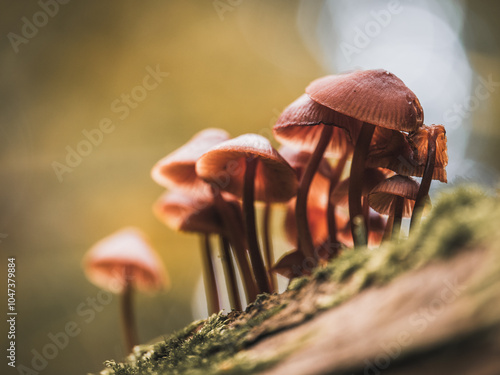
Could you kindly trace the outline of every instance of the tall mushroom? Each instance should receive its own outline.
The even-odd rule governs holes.
[[[164,193],[153,206],[153,210],[158,219],[171,228],[177,231],[197,233],[201,235],[201,255],[208,310],[210,314],[216,313],[221,310],[220,303],[219,290],[216,279],[213,251],[210,242],[210,234],[217,234],[224,238],[228,231],[214,203],[211,195],[188,195],[179,191],[172,191]],[[241,310],[241,304],[234,272],[230,255],[226,253],[226,248],[221,248],[221,252],[224,256],[224,266],[229,299],[232,307]],[[228,201],[235,212],[239,212],[239,205],[235,202]]]
[[[221,189],[242,198],[243,204],[244,219],[247,237],[250,257],[258,287],[260,292],[270,292],[269,280],[261,254],[256,231],[254,201],[286,202],[296,194],[297,184],[295,173],[288,163],[283,159],[266,138],[255,134],[246,134],[217,145],[200,157],[196,164],[196,172],[203,179],[211,184],[215,184]]]
[[[129,353],[138,342],[137,333],[134,317],[132,303],[134,289],[148,292],[162,289],[169,285],[167,274],[160,259],[148,242],[144,234],[137,228],[129,227],[118,231],[96,243],[87,253],[83,263],[85,272],[89,280],[96,285],[104,289],[121,295],[121,306],[122,324],[127,350]]]
[[[419,184],[416,181],[409,177],[399,175],[395,175],[380,183],[372,189],[368,196],[368,200],[371,207],[380,214],[389,215],[384,239],[389,239],[392,237],[399,238],[402,218],[411,216],[419,188]]]
[[[299,239],[299,249],[307,256],[312,256],[314,251],[313,242],[309,230],[307,219],[307,201],[311,182],[323,158],[325,152],[330,156],[338,158],[339,162],[331,176],[331,182],[332,190],[340,177],[351,148],[351,141],[350,132],[355,128],[362,125],[354,119],[341,116],[336,112],[314,101],[308,95],[303,94],[283,111],[273,129],[276,139],[282,143],[311,153],[307,168],[305,169],[299,184],[296,205],[296,216]]]
[[[333,110],[342,115],[361,121],[362,126],[356,141],[351,167],[349,194],[349,213],[353,224],[351,229],[356,246],[365,245],[367,241],[367,236],[358,241],[355,234],[356,233],[355,218],[362,215],[361,193],[362,185],[362,178],[372,137],[376,127],[409,132],[417,130],[423,123],[423,110],[415,94],[395,75],[385,70],[360,70],[344,74],[327,76],[313,81],[306,89],[306,93],[316,102]]]

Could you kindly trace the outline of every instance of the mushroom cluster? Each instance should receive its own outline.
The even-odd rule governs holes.
[[[402,217],[411,218],[410,230],[418,226],[422,213],[430,203],[428,195],[432,179],[446,182],[447,150],[445,128],[441,125],[423,125],[423,110],[417,97],[397,76],[385,70],[359,70],[343,74],[331,75],[314,80],[301,96],[283,111],[273,129],[274,136],[282,145],[278,152],[267,139],[257,134],[246,134],[233,138],[222,129],[207,129],[197,134],[186,144],[159,161],[152,170],[152,179],[169,190],[154,204],[154,212],[161,221],[174,230],[198,233],[202,238],[201,252],[209,312],[217,312],[220,308],[220,291],[214,265],[218,260],[217,253],[211,246],[211,235],[220,238],[219,254],[222,262],[232,309],[241,309],[242,304],[253,301],[258,293],[277,292],[276,273],[291,278],[306,274],[347,249],[365,246],[376,247],[384,240],[400,238]],[[276,261],[273,253],[270,217],[273,206],[280,204],[286,208],[284,229],[292,250]],[[238,276],[243,286],[244,295],[238,294]],[[421,177],[420,184],[411,177]]]

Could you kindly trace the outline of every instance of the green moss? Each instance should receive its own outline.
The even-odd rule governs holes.
[[[261,311],[243,324],[233,328],[228,327],[228,317],[221,314],[213,315],[203,322],[195,322],[185,329],[171,336],[161,343],[153,345],[136,347],[133,354],[128,357],[126,363],[117,363],[113,361],[106,361],[106,374],[125,375],[160,374],[213,374],[217,373],[230,374],[245,374],[266,368],[280,358],[276,356],[257,362],[248,360],[243,356],[235,356],[245,345],[244,337],[254,327],[259,325],[266,319],[280,311],[285,305],[279,305],[271,309]],[[260,304],[267,299],[269,295],[261,295],[252,305]]]
[[[309,282],[309,278],[307,277],[297,277],[299,278],[292,279],[287,289],[289,290],[296,291],[300,290],[301,288]]]
[[[488,196],[481,190],[475,187],[462,186],[442,193],[438,198],[430,216],[423,222],[420,229],[411,235],[409,239],[384,243],[379,248],[372,250],[365,248],[345,251],[337,258],[331,261],[326,268],[315,271],[312,277],[318,281],[326,280],[338,284],[339,288],[332,295],[320,297],[317,303],[318,311],[334,307],[370,286],[386,284],[398,276],[409,270],[419,268],[433,261],[449,257],[471,246],[476,246],[486,241],[495,234],[500,223],[500,206],[498,200]]]
[[[259,296],[237,320],[223,315],[214,315],[204,321],[194,323],[158,344],[137,347],[124,363],[107,362],[105,373],[118,375],[161,374],[250,374],[265,370],[290,353],[300,342],[288,343],[276,353],[270,353],[266,358],[252,358],[244,349],[253,340],[248,340],[249,334],[263,325],[272,322],[275,315],[281,312],[276,318],[276,331],[287,328],[281,321],[286,313],[293,314],[304,308],[288,302],[300,294],[306,300],[307,312],[301,311],[304,321],[321,311],[341,304],[366,288],[385,284],[407,271],[420,268],[434,261],[447,258],[461,251],[491,243],[498,238],[497,232],[500,222],[500,203],[477,188],[459,187],[441,194],[430,215],[422,224],[419,230],[413,233],[408,240],[384,243],[380,248],[372,250],[366,249],[346,250],[324,268],[316,270],[311,277],[304,277],[293,280],[290,284],[287,293],[282,297],[264,294]],[[271,325],[263,334],[271,334],[274,330]],[[291,319],[292,324],[297,324],[297,320]]]

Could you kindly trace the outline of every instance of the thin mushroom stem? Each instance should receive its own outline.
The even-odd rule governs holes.
[[[338,243],[337,232],[337,227],[335,215],[335,202],[332,201],[332,196],[333,192],[339,181],[345,166],[348,157],[348,153],[346,151],[338,161],[337,164],[333,170],[331,175],[329,187],[327,209],[327,218],[329,238],[331,243]]]
[[[254,301],[257,295],[257,289],[250,266],[247,254],[244,234],[241,221],[224,199],[217,188],[217,187],[212,186],[212,190],[214,195],[214,201],[223,221],[223,223],[227,231],[229,240],[231,243],[232,247],[240,272],[247,298],[247,302]]]
[[[317,146],[310,158],[305,171],[300,181],[297,193],[296,206],[296,217],[299,249],[303,253],[305,257],[314,257],[314,246],[312,237],[310,232],[307,214],[307,201],[309,190],[311,183],[320,163],[324,153],[331,139],[333,132],[333,126],[323,125],[324,126]]]
[[[121,306],[122,326],[124,334],[126,351],[128,353],[132,352],[134,346],[138,344],[138,338],[134,315],[133,310],[133,287],[132,283],[129,278],[127,272],[125,280],[125,285],[121,297]]]
[[[231,308],[240,311],[242,310],[242,307],[236,278],[236,274],[231,255],[230,250],[230,245],[227,237],[220,235],[220,241],[221,257],[223,266],[230,304]]]
[[[393,214],[392,212],[393,220],[392,237],[397,240],[399,240],[401,228],[402,219],[404,207],[405,198],[403,197],[397,196],[393,202]]]
[[[410,231],[417,227],[420,222],[423,210],[424,207],[428,199],[428,195],[430,187],[435,166],[436,152],[436,139],[428,133],[428,149],[426,165],[425,169],[417,195],[413,212],[411,219],[410,226]]]
[[[275,292],[278,288],[276,275],[271,271],[274,261],[273,251],[272,240],[270,233],[271,210],[271,206],[270,202],[266,202],[263,214],[263,234],[264,254],[268,275],[272,289]]]
[[[212,253],[212,249],[210,241],[210,237],[208,234],[204,234],[201,239],[202,246],[201,247],[201,254],[203,270],[203,274],[205,290],[207,301],[207,306],[209,315],[217,313],[221,310],[219,299],[219,295],[217,285],[214,265]]]
[[[246,161],[246,165],[243,190],[243,202],[244,221],[246,229],[250,258],[258,288],[260,293],[269,293],[270,289],[269,282],[261,253],[257,236],[254,201],[255,179],[256,170],[259,159],[255,157],[249,157]]]
[[[361,201],[363,181],[366,160],[368,153],[371,140],[375,129],[375,125],[364,122],[356,143],[351,166],[349,188],[349,213],[351,221],[351,230],[354,242],[354,246],[358,247],[367,245],[367,233],[365,229],[363,236],[358,236],[356,228],[356,222],[355,218],[363,215],[362,205]]]
[[[392,236],[393,227],[394,219],[394,215],[392,214],[390,214],[386,224],[382,241],[387,241],[391,240]]]

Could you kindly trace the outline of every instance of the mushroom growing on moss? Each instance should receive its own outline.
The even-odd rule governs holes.
[[[134,346],[138,344],[137,331],[134,318],[132,303],[134,290],[150,292],[166,288],[169,284],[169,280],[162,262],[154,250],[150,245],[143,232],[136,228],[128,227],[114,233],[98,242],[89,250],[84,259],[84,269],[88,279],[94,284],[101,288],[121,295],[121,307],[122,323],[127,351],[130,352]]]
[[[306,88],[306,92],[314,101],[335,111],[344,116],[358,120],[363,124],[357,137],[351,167],[349,193],[349,213],[352,224],[352,231],[356,246],[367,244],[366,235],[359,242],[356,235],[355,217],[362,216],[361,192],[362,188],[362,178],[366,164],[370,143],[376,127],[399,131],[415,132],[423,123],[423,110],[415,94],[395,75],[385,70],[361,70],[344,74],[327,76],[314,81]]]
[[[286,202],[296,194],[297,184],[295,173],[291,167],[271,145],[267,138],[254,134],[246,134],[217,145],[200,157],[196,165],[196,172],[201,178],[223,190],[242,198],[244,219],[250,257],[256,281],[260,292],[270,292],[271,288],[260,250],[256,229],[254,200],[266,202]]]

